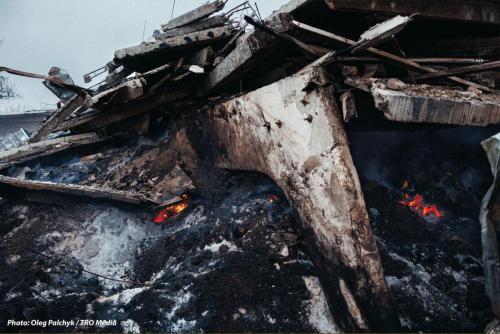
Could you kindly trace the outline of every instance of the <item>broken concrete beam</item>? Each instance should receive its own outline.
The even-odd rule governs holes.
[[[241,37],[240,41],[232,51],[216,66],[205,80],[200,89],[200,94],[203,95],[224,85],[239,79],[243,75],[254,68],[258,66],[259,60],[263,59],[271,50],[279,44],[279,40],[262,31],[254,30]],[[280,33],[288,32],[292,28],[290,22],[290,16],[280,14],[273,17],[265,23]]]
[[[370,225],[357,173],[352,160],[346,135],[343,128],[342,118],[335,102],[333,90],[321,68],[314,68],[264,87],[216,106],[209,110],[209,117],[217,144],[221,147],[222,154],[219,158],[219,165],[224,168],[262,172],[272,178],[282,189],[297,212],[310,235],[308,245],[312,253],[328,295],[331,309],[337,324],[343,329],[355,330],[389,328],[393,322],[388,290],[384,278],[377,247]]]
[[[420,16],[439,19],[464,21],[500,25],[500,3],[496,1],[482,0],[464,0],[460,1],[452,0],[430,1],[398,0],[371,0],[368,6],[366,0],[324,0],[327,5],[333,10],[338,11],[353,11],[408,15],[416,13]]]
[[[213,61],[215,58],[215,54],[211,46],[208,46],[204,48],[191,55],[191,56],[186,59],[186,64],[194,65],[198,65],[199,66],[204,67],[208,65],[211,65]]]
[[[217,0],[211,3],[207,3],[201,6],[186,13],[171,20],[167,23],[161,26],[162,30],[165,31],[186,25],[191,23],[205,18],[223,9],[226,2],[221,0]]]
[[[146,81],[143,79],[132,79],[121,84],[113,87],[96,95],[92,97],[91,105],[88,107],[95,108],[101,108],[104,104],[106,108],[109,108],[119,104],[125,103],[132,100],[136,99],[144,94]]]
[[[463,91],[447,87],[423,85],[394,85],[387,81],[379,79],[348,79],[345,83],[371,94],[376,108],[382,111],[387,119],[400,122],[434,123],[479,126],[483,126],[500,123],[500,96],[496,94],[481,94],[469,91]]]
[[[92,144],[106,140],[106,138],[100,137],[94,133],[83,134],[63,137],[24,145],[18,147],[4,152],[0,152],[0,170],[7,168],[11,166],[30,161],[34,159],[51,155],[72,148],[79,147],[85,145]]]
[[[68,195],[96,199],[107,200],[129,204],[155,206],[157,206],[159,203],[140,194],[133,192],[122,191],[109,189],[105,189],[73,184],[60,184],[51,182],[47,182],[27,180],[22,180],[10,177],[0,175],[0,195],[7,197],[12,195],[17,196],[28,195],[28,199],[31,193],[43,193],[45,198],[44,202],[50,201],[49,196],[54,195],[59,199],[58,195]]]
[[[296,11],[301,9],[314,2],[319,2],[323,0],[290,0],[279,8],[278,10],[271,12],[273,13],[269,16],[265,18],[267,19],[271,19],[271,18],[280,14],[283,13],[293,14]]]
[[[156,56],[160,57],[173,52],[185,51],[187,49],[191,49],[212,43],[216,41],[231,37],[233,30],[231,27],[224,26],[196,32],[181,36],[172,37],[165,40],[160,40],[153,42],[147,42],[139,45],[118,50],[115,53],[115,62],[122,63],[127,63],[128,60],[135,58],[143,59],[149,56]]]
[[[357,113],[356,108],[355,99],[353,94],[350,90],[345,92],[340,95],[341,108],[344,122],[349,122],[351,118],[355,117]]]
[[[200,31],[222,26],[228,21],[228,18],[222,15],[218,15],[192,23],[191,24],[163,32],[156,36],[156,39],[160,39],[163,40],[174,37],[181,36]]]
[[[120,84],[128,75],[132,73],[131,70],[125,68],[121,65],[109,73],[104,80],[107,85],[111,87]]]

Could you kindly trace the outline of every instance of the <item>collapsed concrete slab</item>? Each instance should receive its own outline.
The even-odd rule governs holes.
[[[170,54],[176,54],[191,49],[196,52],[196,49],[222,39],[230,38],[233,32],[233,28],[226,26],[189,33],[185,35],[172,37],[167,39],[143,43],[139,45],[117,50],[115,53],[115,57],[114,62],[122,64],[133,64],[143,62],[149,59],[148,57],[156,57],[167,56]],[[166,59],[162,59],[164,64]]]
[[[225,1],[218,0],[211,3],[207,3],[186,13],[171,20],[167,23],[162,26],[162,30],[166,31],[172,29],[180,27],[205,18],[223,9],[225,5]]]
[[[218,15],[184,26],[163,32],[156,36],[156,39],[167,39],[172,37],[184,35],[216,27],[223,26],[228,20],[228,18],[222,15]]]
[[[308,242],[312,252],[316,254],[316,263],[324,274],[322,278],[336,322],[343,329],[390,328],[392,314],[388,292],[384,278],[377,248],[370,226],[356,170],[353,164],[342,122],[334,97],[333,91],[320,68],[314,68],[262,88],[214,107],[208,112],[216,139],[223,152],[219,162],[221,167],[242,170],[259,171],[271,177],[284,191],[313,238]]]
[[[443,19],[465,21],[493,24],[499,24],[500,20],[500,5],[497,1],[479,0],[471,0],[465,1],[447,0],[428,2],[430,1],[388,0],[372,0],[369,4],[364,0],[324,0],[332,10],[345,11],[377,12],[387,14],[411,14],[416,13],[420,16]]]
[[[496,94],[480,94],[469,91],[462,91],[447,87],[423,85],[407,85],[398,80],[362,79],[356,80],[348,79],[345,83],[371,94],[376,108],[383,112],[387,119],[400,122],[418,122],[481,126],[500,123],[500,97]]]
[[[204,94],[211,91],[216,90],[221,87],[237,80],[246,73],[259,65],[259,61],[263,59],[270,54],[275,47],[279,45],[279,41],[268,34],[259,30],[255,30],[240,37],[234,50],[225,57],[220,64],[218,64],[204,81],[200,90],[200,94]],[[271,17],[266,23],[275,30],[281,33],[288,32],[292,27],[290,21],[290,16],[278,14]]]

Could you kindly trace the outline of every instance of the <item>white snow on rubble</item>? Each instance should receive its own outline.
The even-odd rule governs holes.
[[[314,329],[320,333],[338,333],[339,330],[335,323],[331,314],[322,288],[318,277],[312,276],[303,277],[306,287],[311,295],[311,299],[305,305],[309,313],[309,323]]]

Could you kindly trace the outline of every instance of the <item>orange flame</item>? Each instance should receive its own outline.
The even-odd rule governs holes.
[[[279,197],[277,195],[273,194],[269,196],[268,201],[269,203],[273,203],[279,200]]]
[[[153,218],[153,221],[158,224],[160,224],[171,218],[175,216],[186,209],[188,206],[189,198],[186,194],[181,196],[181,201],[175,204],[170,205],[160,210],[157,215]]]
[[[434,204],[428,205],[425,204],[422,195],[416,193],[413,197],[407,193],[404,194],[404,199],[397,202],[408,207],[413,211],[423,216],[428,216],[433,215],[439,218],[443,217],[443,213]],[[408,181],[405,181],[403,185],[403,189],[407,189],[409,185]]]

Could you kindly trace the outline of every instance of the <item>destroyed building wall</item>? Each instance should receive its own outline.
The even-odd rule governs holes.
[[[344,122],[354,130],[438,130],[457,125],[480,126],[499,125],[497,25],[495,16],[500,7],[498,1],[451,1],[438,4],[402,1],[374,1],[368,7],[363,1],[293,0],[264,20],[250,3],[243,3],[239,20],[233,9],[221,16],[224,1],[209,2],[164,24],[151,41],[119,50],[101,70],[108,76],[92,90],[65,84],[55,78],[1,67],[8,72],[49,81],[77,93],[74,99],[57,109],[30,138],[30,143],[0,155],[0,194],[6,197],[8,216],[5,229],[22,238],[14,229],[37,231],[31,222],[36,214],[56,215],[48,206],[22,209],[31,215],[27,222],[10,201],[63,203],[54,193],[73,193],[78,190],[77,198],[112,197],[118,202],[135,202],[142,213],[170,231],[148,254],[149,263],[138,259],[131,271],[141,280],[159,280],[160,289],[124,288],[119,292],[90,288],[85,300],[74,305],[92,307],[92,315],[115,311],[115,305],[140,307],[145,300],[159,305],[153,316],[172,315],[156,323],[137,324],[143,312],[128,312],[123,331],[140,328],[147,331],[218,330],[306,331],[427,329],[482,330],[483,322],[473,320],[480,314],[490,319],[491,314],[474,304],[481,299],[481,264],[465,250],[455,262],[439,259],[425,267],[417,255],[405,253],[387,234],[404,230],[406,241],[424,254],[427,247],[459,249],[463,241],[451,236],[446,224],[425,225],[427,221],[411,204],[413,194],[394,204],[391,198],[403,190],[372,184],[359,184],[357,169],[366,167],[362,158],[353,164]],[[193,157],[202,150],[207,161],[219,158],[219,167],[262,172],[273,179],[285,194],[269,193],[258,184],[246,191],[227,185],[244,183],[245,177],[233,179],[217,167]],[[254,271],[237,265],[239,260],[251,267],[234,247],[254,252],[265,248],[264,256],[253,259],[263,265]],[[296,212],[305,238],[287,235],[278,225],[289,221]],[[284,285],[302,292],[287,300],[289,290],[276,288],[274,277],[284,278],[298,264],[298,274]],[[262,302],[277,303],[286,311],[275,313],[254,306],[252,295],[272,296]],[[270,209],[268,220],[255,212],[259,221],[249,224],[245,199],[260,210]],[[154,230],[149,218],[134,219],[126,228]],[[203,288],[223,303],[204,311]],[[23,292],[47,293],[52,286],[41,288],[31,277]],[[398,208],[366,214],[365,195],[382,208]],[[307,325],[304,311],[321,315],[323,325]],[[206,135],[194,148],[184,134],[200,131]],[[415,279],[420,294],[403,293],[404,283]],[[203,271],[220,261],[229,260],[221,274]],[[387,225],[398,215],[406,223],[416,222],[415,228]],[[442,304],[455,298],[465,299],[454,305],[447,319]],[[184,150],[171,149],[164,141],[174,135]],[[425,315],[435,306],[442,321],[427,321]],[[245,248],[247,230],[257,229],[250,248]],[[448,291],[434,281],[442,279],[445,288],[451,278],[459,284]],[[231,296],[242,296],[250,306],[236,306]],[[307,295],[319,300],[315,305],[299,306]],[[128,148],[101,151],[104,145],[127,144]],[[222,204],[207,216],[205,212],[215,198]],[[404,306],[395,317],[391,296]],[[15,253],[6,264],[22,270]],[[198,187],[176,186],[180,179],[191,185],[190,176]],[[90,252],[84,244],[72,255]],[[308,271],[322,272],[320,288],[316,277]],[[14,314],[22,303],[18,298],[16,307],[5,310]],[[53,238],[55,243],[69,241],[65,236]],[[112,209],[111,217],[128,216]],[[277,202],[281,209],[276,217],[272,213]],[[169,278],[176,282],[176,288],[168,289]],[[47,241],[34,243],[40,248],[52,243]],[[45,275],[47,269],[43,264],[37,274]],[[383,265],[388,265],[389,276],[384,277]],[[386,261],[381,262],[376,240]],[[93,219],[91,225],[100,225],[103,219]],[[238,289],[226,289],[228,280]],[[393,136],[386,134],[384,148]],[[468,286],[462,277],[473,277]],[[288,321],[299,313],[299,322]],[[60,281],[48,274],[53,285]],[[79,152],[95,153],[83,158]],[[409,16],[392,18],[393,13]],[[375,239],[372,226],[380,233]],[[235,204],[233,196],[244,199]],[[448,273],[433,273],[441,268]],[[210,284],[203,283],[206,273]],[[321,292],[329,302],[329,311]]]
[[[307,228],[312,231],[311,245],[320,256],[316,264],[325,270],[325,281],[336,321],[345,328],[367,328],[387,325],[391,320],[391,308],[376,246],[371,231],[355,168],[352,163],[336,104],[331,98],[333,92],[328,86],[323,72],[319,69],[313,69],[288,78],[217,106],[209,112],[217,140],[222,150],[221,166],[226,168],[259,171],[268,175],[282,187]],[[376,305],[384,311],[384,317],[374,316],[369,310]],[[353,281],[347,277],[356,277]]]

